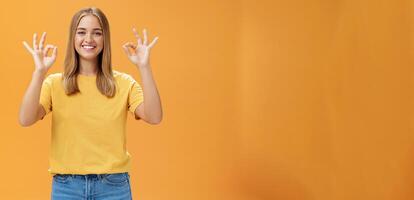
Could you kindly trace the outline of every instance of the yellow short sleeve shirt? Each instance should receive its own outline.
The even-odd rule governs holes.
[[[78,84],[80,92],[74,95],[69,96],[65,94],[63,87],[61,73],[56,73],[48,75],[43,82],[40,97],[40,102],[47,114],[52,112],[51,143],[51,148],[49,158],[49,168],[48,170],[51,175],[58,174],[94,174],[128,172],[130,171],[130,155],[126,148],[125,134],[127,114],[129,110],[133,115],[136,109],[144,100],[142,88],[131,76],[125,73],[113,70],[113,74],[116,82],[116,95],[110,99],[100,93],[96,86],[96,76],[78,75]]]

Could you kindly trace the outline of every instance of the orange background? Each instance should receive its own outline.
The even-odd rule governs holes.
[[[135,41],[131,29],[134,25],[140,30],[147,27],[151,40],[156,34],[160,38],[151,55],[153,71],[161,96],[164,112],[163,122],[155,127],[133,119],[131,114],[128,120],[128,149],[132,157],[131,185],[134,199],[221,200],[350,200],[395,200],[414,199],[414,122],[412,117],[414,109],[413,52],[413,16],[414,5],[411,1],[345,0],[280,1],[276,0],[226,0],[192,1],[188,0],[116,1],[17,1],[4,3],[0,9],[1,43],[0,54],[2,103],[0,153],[1,164],[0,199],[50,199],[51,179],[47,171],[50,136],[51,115],[31,127],[23,128],[18,125],[18,110],[34,69],[33,60],[22,44],[22,39],[31,42],[33,32],[48,31],[47,42],[59,46],[58,60],[49,73],[62,71],[70,19],[74,13],[82,7],[94,5],[102,9],[110,21],[114,69],[130,73],[140,82],[139,73],[123,53],[121,46],[125,41]]]

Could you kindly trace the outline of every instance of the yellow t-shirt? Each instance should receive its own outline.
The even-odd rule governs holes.
[[[62,73],[56,73],[48,75],[44,80],[42,85],[40,97],[40,102],[47,114],[52,111],[51,144],[51,148],[49,158],[49,167],[48,171],[52,176],[56,174],[94,174],[130,172],[130,160],[131,156],[126,149],[126,137],[125,132],[128,109],[133,115],[135,110],[144,100],[142,88],[131,76],[125,73],[113,70],[113,74],[116,81],[116,94],[113,98],[109,98],[101,94],[96,86],[96,76],[78,75],[78,84],[80,92],[74,95],[68,96],[65,94],[62,82]]]

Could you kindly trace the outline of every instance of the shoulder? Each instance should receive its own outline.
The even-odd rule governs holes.
[[[52,73],[47,76],[47,78],[53,79],[60,78],[62,77],[62,73],[60,72],[56,73]]]
[[[58,72],[60,73],[52,73],[46,76],[44,80],[44,84],[45,83],[53,84],[51,83],[61,80],[62,76],[62,73]]]
[[[124,72],[122,72],[117,70],[113,70],[113,75],[115,79],[121,81],[119,82],[124,82],[129,84],[133,83],[137,82],[136,81],[131,75]]]

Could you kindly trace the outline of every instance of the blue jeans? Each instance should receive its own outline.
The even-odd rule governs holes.
[[[130,177],[127,171],[123,173],[101,174],[89,174],[85,175],[69,174],[57,174],[53,176],[52,186],[52,190],[51,199],[54,200],[131,200],[132,198],[131,190],[130,185]]]

